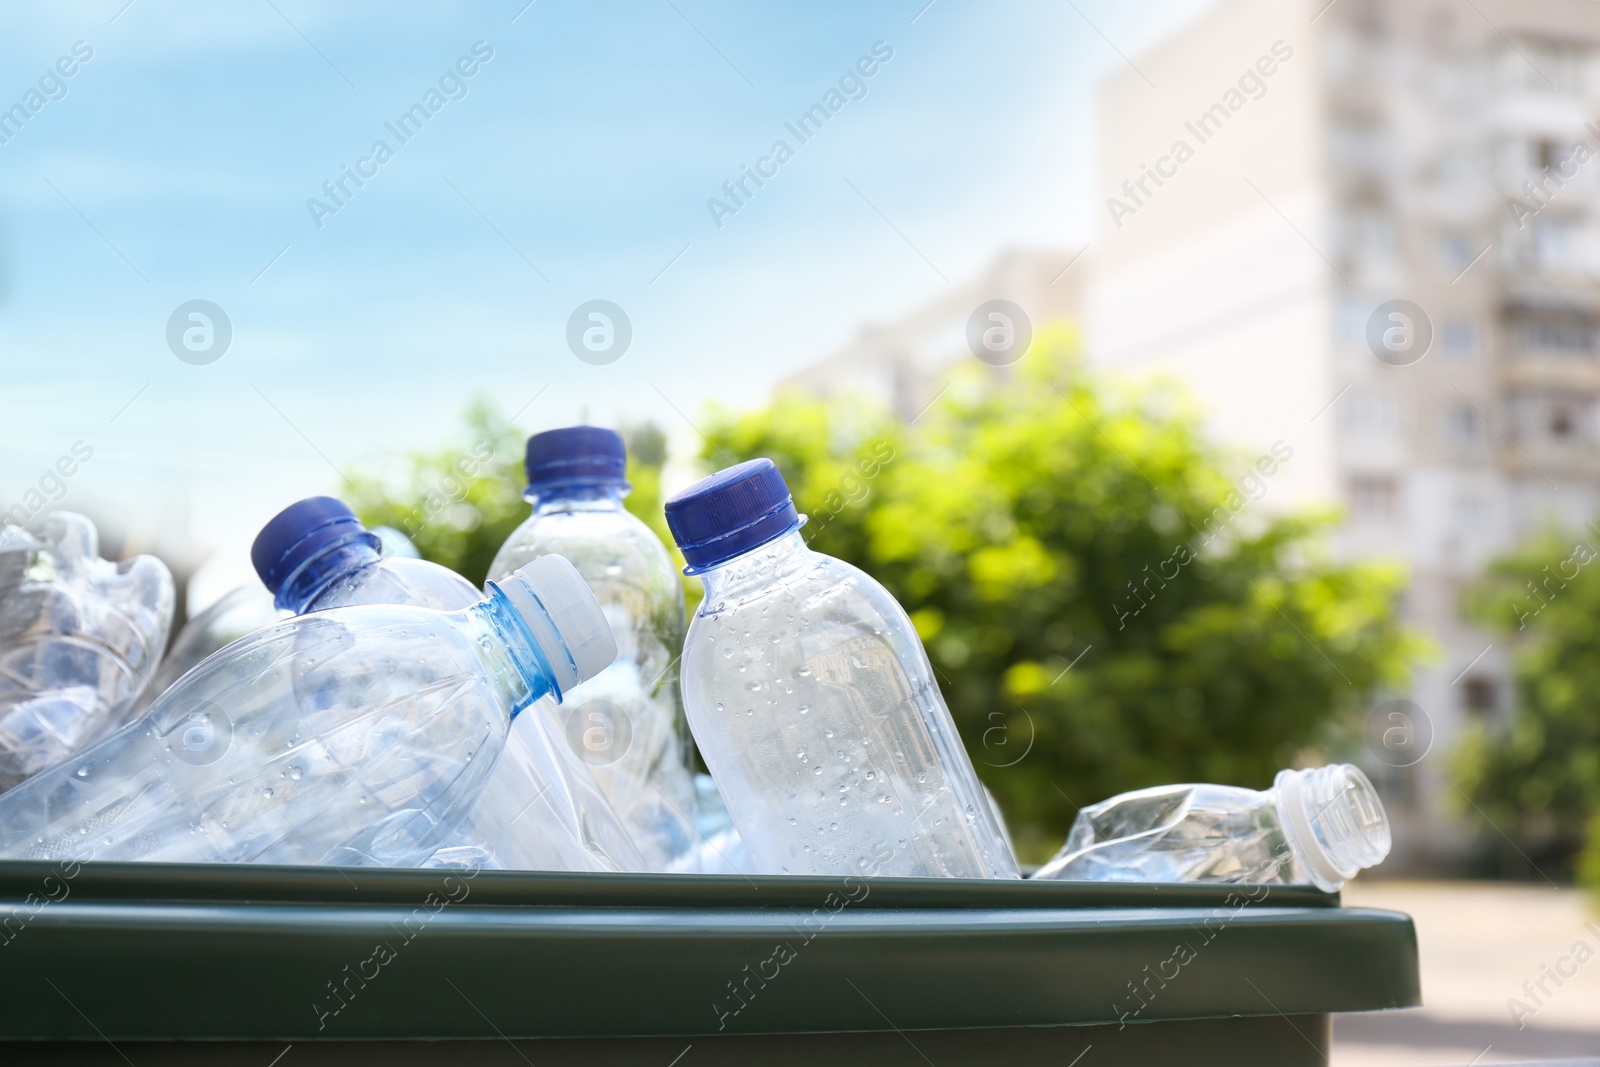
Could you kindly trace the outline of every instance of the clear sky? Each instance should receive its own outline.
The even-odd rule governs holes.
[[[453,439],[466,401],[487,394],[530,431],[586,418],[604,424],[650,417],[680,436],[709,402],[760,404],[775,380],[830,353],[866,321],[891,318],[977,273],[1004,247],[1079,248],[1091,230],[1093,88],[1129,55],[1174,31],[1211,1],[1055,0],[736,3],[731,0],[486,0],[480,3],[317,3],[312,0],[87,0],[75,3],[7,3],[0,11],[0,110],[19,104],[0,146],[0,506],[9,507],[79,440],[93,449],[58,506],[115,512],[136,528],[187,529],[196,544],[239,562],[258,525],[289,501],[337,486],[338,473]],[[573,310],[595,298],[620,305],[633,325],[628,351],[605,366],[578,360],[565,339]],[[166,335],[175,309],[196,299],[220,306],[233,332],[222,358],[200,366],[176,358]],[[706,202],[758,162],[771,176],[736,211],[714,218]],[[785,126],[842,84],[843,106],[804,144]],[[417,103],[426,124],[390,130]],[[793,156],[761,163],[781,138]]]

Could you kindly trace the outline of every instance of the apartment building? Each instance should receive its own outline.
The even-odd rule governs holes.
[[[1458,594],[1488,560],[1544,526],[1579,526],[1600,512],[1600,340],[1600,13],[1578,0],[1455,3],[1442,0],[1230,0],[1153,53],[1136,57],[1104,87],[1099,114],[1103,216],[1086,303],[1088,349],[1098,359],[1128,370],[1163,368],[1187,379],[1206,403],[1218,436],[1251,448],[1282,438],[1295,446],[1275,505],[1336,501],[1347,515],[1336,542],[1344,556],[1395,558],[1410,570],[1405,614],[1440,647],[1402,702],[1373,710],[1366,761],[1403,824],[1414,863],[1450,861],[1467,845],[1452,816],[1446,754],[1466,722],[1509,715],[1512,697],[1505,639],[1461,621]]]
[[[1448,752],[1466,723],[1511,714],[1510,658],[1503,637],[1462,620],[1457,599],[1486,562],[1546,526],[1578,527],[1600,515],[1600,12],[1585,0],[1226,0],[1152,52],[1133,56],[1102,88],[1098,112],[1100,228],[1087,249],[1003,255],[987,274],[894,323],[869,326],[845,349],[786,383],[814,394],[868,393],[910,418],[937,392],[949,365],[971,357],[962,332],[974,306],[992,298],[1014,299],[1033,319],[1079,318],[1091,359],[1125,373],[1163,372],[1184,378],[1205,405],[1216,438],[1254,453],[1282,440],[1295,450],[1261,507],[1340,506],[1345,517],[1334,542],[1342,557],[1395,559],[1410,573],[1403,612],[1438,648],[1406,692],[1372,709],[1365,760],[1400,826],[1392,869],[1455,863],[1468,849],[1447,771]]]

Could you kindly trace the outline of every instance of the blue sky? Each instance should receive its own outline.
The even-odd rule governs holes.
[[[94,52],[0,150],[0,509],[9,506],[79,439],[95,449],[60,505],[119,513],[134,527],[187,526],[196,542],[236,561],[261,522],[292,499],[335,488],[338,473],[454,439],[466,401],[487,394],[531,432],[580,418],[606,423],[650,417],[679,435],[708,402],[758,405],[776,380],[834,350],[866,321],[891,318],[981,270],[1002,247],[1081,247],[1091,230],[1092,88],[1129,55],[1172,32],[1210,2],[957,2],[740,4],[718,0],[637,0],[323,5],[304,0],[96,2],[7,5],[0,13],[0,109],[19,103],[78,41]],[[601,367],[576,359],[564,340],[570,313],[588,299],[609,299],[627,311],[635,336],[623,358]],[[198,298],[221,306],[234,333],[222,359],[200,367],[175,359],[165,339],[173,309]],[[784,129],[879,43],[894,54],[806,145]],[[796,154],[719,229],[705,202],[783,137]],[[385,128],[473,52],[493,52],[407,143]],[[306,203],[382,138],[394,154],[319,227]]]

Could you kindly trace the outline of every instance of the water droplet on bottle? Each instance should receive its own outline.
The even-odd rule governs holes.
[[[814,771],[815,775],[819,776],[823,773],[823,769],[819,765]]]
[[[798,669],[797,674],[800,677],[810,677],[812,673],[809,667],[803,666]]]
[[[838,823],[834,822],[829,824],[829,830],[835,833],[838,829]]]
[[[834,735],[834,731],[830,728],[825,730],[825,737],[826,737],[831,739]]]
[[[90,773],[90,768],[87,764],[77,769],[76,774],[78,778],[87,778]]]
[[[725,709],[724,703],[718,702],[715,706],[717,712],[722,713]]]
[[[792,826],[797,826],[797,819],[792,816],[789,820],[789,824]]]
[[[266,799],[272,799],[274,795],[274,791],[269,787],[261,789],[261,795]]]
[[[291,766],[288,770],[288,777],[292,780],[299,781],[303,776],[303,772],[301,768],[297,766]]]
[[[810,709],[808,704],[801,704],[798,708],[799,714],[804,715],[808,713]]]

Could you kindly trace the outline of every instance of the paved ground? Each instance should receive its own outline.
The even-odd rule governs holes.
[[[1345,905],[1388,908],[1412,914],[1418,932],[1424,1007],[1408,1011],[1339,1017],[1334,1026],[1333,1067],[1456,1067],[1587,1058],[1600,1066],[1600,912],[1587,897],[1573,890],[1486,883],[1357,881],[1346,888]]]

